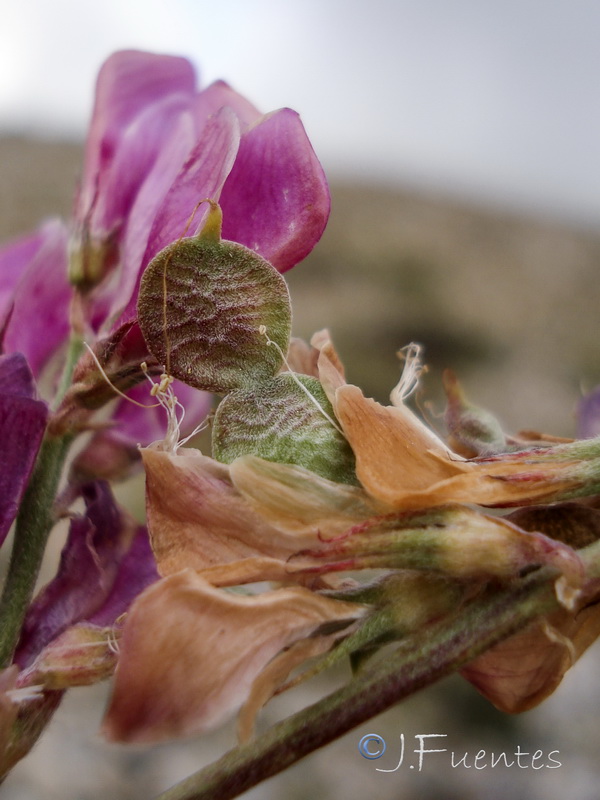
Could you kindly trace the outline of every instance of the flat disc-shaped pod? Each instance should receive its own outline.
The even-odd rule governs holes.
[[[138,301],[139,324],[150,351],[172,376],[196,388],[222,394],[240,388],[252,386],[273,376],[282,367],[282,353],[287,352],[291,327],[291,309],[287,284],[274,267],[253,251],[237,243],[199,236],[175,242],[158,253],[145,270],[141,283]],[[268,338],[276,343],[281,350],[269,345]]]
[[[221,401],[214,418],[212,445],[214,458],[225,463],[230,463],[240,456],[251,454],[270,461],[301,466],[325,478],[341,483],[356,484],[354,455],[347,441],[336,426],[333,409],[319,381],[313,377],[283,373],[250,389],[243,389],[233,392]]]

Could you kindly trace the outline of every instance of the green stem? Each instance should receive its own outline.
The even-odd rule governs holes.
[[[70,386],[75,367],[84,348],[83,336],[78,332],[73,331],[71,335],[64,368],[61,377],[59,385],[53,401],[53,410],[56,410]]]
[[[545,569],[529,575],[516,587],[490,590],[450,621],[446,620],[431,629],[425,642],[421,633],[407,638],[394,654],[375,663],[361,672],[349,684],[313,705],[280,722],[255,741],[232,750],[215,763],[198,772],[159,796],[156,800],[228,800],[281,771],[311,752],[339,737],[418,690],[453,672],[504,638],[523,627],[533,619],[558,607],[554,589],[555,573]]]
[[[14,541],[9,568],[0,603],[0,668],[8,666],[11,662],[18,642],[26,612],[32,597],[50,532],[55,522],[53,507],[63,465],[74,434],[51,436],[47,433],[42,443],[30,481],[24,495],[16,521]],[[59,402],[69,385],[74,368],[83,347],[80,335],[72,335],[65,367],[54,404]]]
[[[46,438],[40,450],[32,476],[22,501],[16,524],[14,543],[8,573],[0,602],[0,667],[6,667],[11,663],[28,606],[32,597],[50,531],[55,521],[52,510],[62,466],[72,437]]]

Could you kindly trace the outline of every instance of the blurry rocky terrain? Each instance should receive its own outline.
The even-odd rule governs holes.
[[[600,382],[600,360],[597,328],[600,303],[600,233],[555,219],[527,217],[500,208],[405,190],[334,183],[332,218],[321,243],[305,263],[289,273],[296,335],[307,336],[326,325],[331,330],[352,381],[383,402],[400,374],[395,352],[410,341],[422,343],[429,370],[423,383],[423,399],[433,424],[444,406],[439,387],[441,369],[451,367],[459,375],[472,400],[495,412],[510,431],[532,428],[560,435],[575,435],[575,409],[581,392]],[[515,718],[499,714],[456,676],[407,701],[244,796],[252,800],[323,800],[375,796],[381,800],[424,798],[541,798],[568,796],[577,800],[596,799],[599,779],[600,701],[595,677],[600,667],[599,644],[576,665],[556,694],[537,709]],[[33,754],[13,771],[0,793],[7,800],[144,800],[212,760],[234,743],[232,727],[193,741],[149,749],[108,747],[96,734],[108,687],[72,690]],[[82,149],[76,144],[7,138],[0,141],[0,242],[27,231],[48,215],[69,215]],[[468,751],[470,765],[478,752],[543,751],[546,766],[551,750],[562,767],[533,769],[529,758],[511,767],[451,767],[449,753],[426,756],[422,772],[408,767],[418,734],[447,734],[428,746],[454,749],[457,761]],[[264,716],[265,723],[315,700],[345,676],[343,670],[277,700]],[[375,731],[388,740],[388,753],[379,761],[364,760],[356,748],[361,735]],[[376,771],[396,767],[401,733],[406,737],[406,762],[395,772]]]

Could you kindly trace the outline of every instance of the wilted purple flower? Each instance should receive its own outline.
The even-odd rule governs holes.
[[[28,666],[41,651],[68,628],[83,621],[99,626],[113,625],[118,617],[126,612],[131,602],[144,588],[159,578],[145,527],[140,526],[117,504],[107,483],[98,481],[82,487],[82,495],[86,505],[85,514],[74,518],[71,523],[69,535],[62,552],[57,574],[35,599],[28,612],[14,661],[22,667]]]
[[[17,514],[19,506],[32,471],[45,428],[48,414],[48,410],[45,403],[36,399],[33,377],[22,354],[13,354],[0,357],[0,436],[2,443],[2,454],[0,462],[0,545],[2,544]]]
[[[142,271],[156,252],[183,235],[193,236],[201,225],[207,208],[199,207],[192,223],[188,224],[199,201],[208,198],[220,202],[223,212],[223,236],[256,250],[282,272],[292,267],[310,252],[322,234],[329,212],[329,196],[325,177],[296,113],[286,108],[264,116],[222,81],[197,91],[193,68],[186,59],[134,51],[120,51],[109,57],[100,70],[91,122],[85,148],[84,166],[69,236],[62,223],[51,223],[0,251],[0,330],[4,330],[4,352],[23,351],[37,378],[67,337],[71,290],[66,274],[85,298],[86,321],[91,336],[107,336],[121,323],[134,318],[137,290]],[[118,426],[105,436],[145,442],[160,436],[155,414],[130,414],[123,401],[113,414]],[[176,393],[188,410],[187,419],[191,426],[207,412],[208,401],[202,394],[181,386]]]

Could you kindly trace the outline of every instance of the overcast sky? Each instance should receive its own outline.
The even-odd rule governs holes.
[[[106,55],[117,48],[134,47],[189,56],[197,66],[204,84],[222,76],[264,111],[287,105],[299,111],[326,170],[371,180],[422,184],[595,223],[600,219],[600,4],[597,0],[303,0],[11,0],[0,0],[0,131],[83,137],[90,110],[95,73]]]

